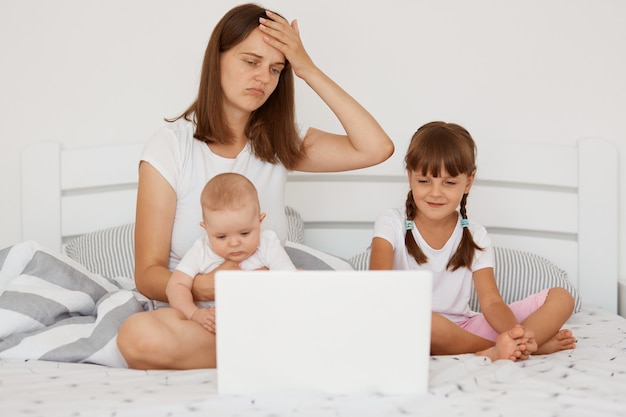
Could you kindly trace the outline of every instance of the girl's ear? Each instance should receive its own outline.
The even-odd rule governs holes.
[[[265,212],[261,212],[259,217],[260,217],[259,221],[261,222],[265,219],[266,215],[266,213]]]
[[[475,170],[468,176],[468,180],[464,193],[467,194],[468,194],[473,184],[475,178],[476,170]]]

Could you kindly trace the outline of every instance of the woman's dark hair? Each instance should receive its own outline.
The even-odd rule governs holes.
[[[435,121],[421,126],[413,136],[409,145],[405,158],[405,166],[408,171],[418,172],[422,175],[431,175],[438,178],[443,171],[453,177],[463,174],[470,176],[476,171],[476,145],[468,131],[458,124]],[[482,250],[474,241],[469,228],[464,227],[461,241],[455,253],[448,263],[447,268],[453,271],[461,267],[470,267],[476,250]],[[427,258],[415,240],[411,230],[406,230],[405,244],[409,252],[419,264],[427,263]],[[410,190],[405,203],[407,219],[412,221],[417,213],[417,208]],[[460,213],[463,219],[467,219],[466,208],[468,194],[464,194],[460,203]]]
[[[233,135],[226,121],[223,106],[224,95],[221,83],[221,55],[247,38],[253,30],[259,28],[259,18],[269,18],[264,8],[254,4],[245,4],[229,10],[216,25],[209,40],[205,53],[197,98],[180,116],[166,120],[171,122],[183,118],[196,122],[195,138],[207,143],[229,144],[233,139]],[[245,132],[250,140],[255,155],[262,160],[274,164],[280,161],[288,169],[292,169],[304,153],[295,122],[294,79],[289,62],[287,61],[274,91],[263,105],[252,113]]]

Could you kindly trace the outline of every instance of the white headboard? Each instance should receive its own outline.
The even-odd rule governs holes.
[[[486,226],[495,245],[530,251],[545,256],[566,271],[581,293],[583,302],[602,306],[617,313],[618,244],[617,239],[618,212],[617,151],[611,143],[596,139],[585,139],[572,146],[540,144],[478,143],[478,166],[477,179],[468,199],[468,216]],[[52,248],[61,248],[62,243],[77,235],[134,221],[138,161],[143,145],[138,144],[78,149],[64,149],[57,143],[44,142],[28,147],[23,154],[22,167],[23,240],[33,240]],[[300,213],[305,223],[305,244],[345,258],[361,252],[370,244],[373,223],[379,213],[390,207],[403,207],[408,187],[402,159],[407,144],[396,141],[396,154],[385,163],[368,169],[328,174],[291,173],[287,184],[286,203]]]

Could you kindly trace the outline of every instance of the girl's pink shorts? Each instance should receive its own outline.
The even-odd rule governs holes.
[[[546,289],[508,305],[517,319],[520,323],[524,320],[531,314],[544,304],[550,289]],[[492,341],[495,341],[499,335],[488,323],[483,315],[479,314],[468,319],[462,322],[458,323],[459,326],[472,333]]]

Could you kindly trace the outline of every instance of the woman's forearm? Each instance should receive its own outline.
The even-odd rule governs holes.
[[[150,299],[167,302],[166,287],[172,273],[166,267],[160,266],[151,266],[142,271],[136,271],[135,279],[135,283],[138,291]]]
[[[341,87],[317,67],[311,67],[302,77],[334,113],[342,125],[353,147],[359,152],[367,155],[369,159],[360,162],[369,165],[373,165],[384,161],[393,153],[394,149],[393,143],[387,134],[373,116],[357,101]]]

